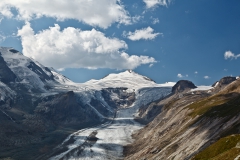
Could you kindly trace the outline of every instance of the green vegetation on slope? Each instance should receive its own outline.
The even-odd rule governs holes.
[[[240,94],[235,92],[230,93],[218,95],[217,95],[210,97],[204,99],[200,101],[197,101],[187,106],[190,109],[192,109],[192,111],[189,115],[193,117],[200,116],[199,118],[203,117],[207,117],[216,118],[223,117],[227,118],[226,120],[234,117],[240,114]],[[194,157],[192,160],[232,160],[236,158],[236,157],[240,155],[240,134],[228,136],[229,134],[239,133],[239,125],[234,124],[231,128],[231,129],[222,134],[221,136],[226,136],[228,137],[222,138],[210,146],[205,149]],[[238,144],[238,147],[235,146]]]
[[[193,156],[192,160],[228,160],[232,160],[238,156],[239,154],[240,156],[240,136],[239,134],[237,135],[233,135],[223,138],[222,138],[216,142],[205,149],[194,157]]]
[[[186,107],[190,108],[188,109],[193,109],[193,110],[190,114],[190,116],[195,117],[198,115],[202,116],[215,117],[220,117],[233,116],[238,114],[239,112],[240,114],[240,94],[238,93],[228,93],[230,94],[222,95],[218,95],[203,99],[203,100],[195,102]]]

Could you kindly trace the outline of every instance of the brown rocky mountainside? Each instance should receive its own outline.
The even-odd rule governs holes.
[[[240,155],[239,145],[240,141],[240,79],[232,78],[223,78],[218,85],[222,85],[213,88],[212,91],[190,91],[189,88],[184,89],[185,85],[181,86],[176,86],[172,88],[183,88],[180,92],[176,92],[162,100],[151,103],[143,110],[138,119],[145,119],[145,123],[147,120],[146,115],[150,112],[152,108],[160,108],[159,114],[149,123],[142,129],[133,135],[134,143],[127,146],[124,148],[125,159],[130,160],[142,160],[157,159],[161,160],[166,159],[177,160],[194,159],[198,160],[205,159],[233,159]],[[224,141],[229,143],[223,143]]]

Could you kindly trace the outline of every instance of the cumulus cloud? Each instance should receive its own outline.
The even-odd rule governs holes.
[[[231,59],[235,58],[236,59],[240,57],[240,54],[236,55],[230,51],[226,51],[224,55],[224,57],[227,61],[227,59]]]
[[[198,71],[193,72],[196,74],[198,74]]]
[[[183,78],[184,76],[183,75],[179,73],[177,76],[179,78]]]
[[[208,76],[204,76],[204,79],[210,79],[210,77]]]
[[[110,38],[106,37],[103,33],[98,31],[94,29],[87,31],[82,31],[82,30],[70,27],[66,28],[61,31],[59,25],[55,24],[55,26],[35,34],[28,21],[22,28],[18,30],[18,36],[20,36],[22,43],[23,50],[23,54],[34,59],[47,66],[51,66],[58,69],[69,68],[88,68],[92,69],[101,68],[124,69],[133,69],[143,64],[151,64],[156,62],[154,58],[146,56],[129,55],[122,50],[127,49],[127,44],[123,41],[116,38]]]
[[[152,40],[156,38],[159,34],[163,34],[161,33],[152,33],[155,31],[150,27],[146,27],[148,28],[144,28],[139,30],[135,30],[135,32],[127,32],[129,33],[124,32],[123,35],[124,36],[133,41],[136,41],[142,39],[148,40]]]
[[[147,9],[155,7],[159,5],[163,6],[167,6],[169,2],[170,4],[171,0],[143,0],[143,1],[146,5]]]
[[[0,15],[9,18],[15,17],[14,16],[12,9],[16,9],[17,13],[17,18],[28,21],[34,18],[38,18],[43,16],[55,18],[59,20],[72,19],[78,20],[90,25],[105,28],[109,27],[111,24],[116,22],[122,24],[131,24],[131,18],[128,13],[125,9],[120,0],[100,0],[102,1],[96,0],[26,0],[0,0]]]

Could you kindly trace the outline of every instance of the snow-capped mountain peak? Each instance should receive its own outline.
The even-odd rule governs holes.
[[[96,80],[91,80],[86,82],[85,84],[92,87],[103,88],[115,88],[124,87],[133,90],[137,90],[141,88],[152,87],[160,87],[164,85],[165,86],[171,86],[175,84],[172,84],[168,83],[168,85],[164,84],[163,85],[155,83],[154,81],[147,77],[139,74],[131,70],[126,70],[126,71],[115,74],[110,74],[103,78],[104,79]]]
[[[135,79],[139,79],[144,81],[147,80],[145,81],[150,81],[155,82],[149,78],[145,76],[143,76],[131,70],[126,70],[126,71],[118,73],[119,74],[110,74],[102,79],[108,80],[106,79],[117,79],[126,80],[130,78],[133,80]]]

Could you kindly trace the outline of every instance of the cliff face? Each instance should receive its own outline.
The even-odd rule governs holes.
[[[200,91],[180,93],[175,93],[168,97],[154,104],[154,105],[162,108],[161,113],[156,116],[157,117],[145,127],[133,135],[135,142],[127,147],[126,145],[124,152],[126,156],[126,159],[172,159],[176,160],[187,159],[201,159],[205,149],[212,150],[207,147],[224,137],[234,134],[239,134],[240,120],[240,80],[238,79],[229,84],[217,93],[213,93],[205,91]],[[224,150],[212,155],[212,157],[205,157],[205,159],[216,157],[229,150]],[[237,157],[240,152],[230,152],[232,157]]]

